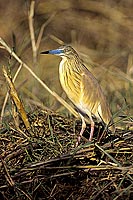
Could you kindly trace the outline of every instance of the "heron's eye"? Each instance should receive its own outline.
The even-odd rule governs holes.
[[[70,54],[70,49],[65,49],[65,53],[68,54]]]

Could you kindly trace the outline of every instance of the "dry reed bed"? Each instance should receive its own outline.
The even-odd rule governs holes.
[[[20,123],[20,130],[30,137],[30,140],[25,137],[22,133],[17,130],[13,122],[11,123],[1,130],[0,149],[1,149],[0,174],[0,189],[1,199],[89,199],[132,199],[133,193],[133,177],[132,179],[133,171],[132,165],[133,159],[133,150],[132,135],[131,131],[123,131],[117,130],[115,136],[108,133],[102,140],[102,142],[98,143],[95,136],[95,142],[89,143],[85,143],[83,139],[81,145],[77,148],[74,147],[78,133],[82,124],[72,119],[65,118],[56,113],[49,111],[45,111],[38,109],[33,113],[29,113],[28,116],[32,131],[32,135],[30,135],[21,120]],[[84,135],[87,139],[89,135],[89,125]]]

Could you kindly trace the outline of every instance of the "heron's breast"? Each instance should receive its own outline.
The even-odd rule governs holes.
[[[65,91],[69,99],[75,104],[79,101],[80,89],[80,80],[81,82],[80,78],[81,78],[79,73],[75,70],[74,71],[73,66],[72,66],[66,61],[62,60],[60,64],[59,71],[60,82],[64,91]]]

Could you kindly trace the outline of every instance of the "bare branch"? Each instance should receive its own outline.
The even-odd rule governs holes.
[[[35,1],[31,1],[30,9],[29,14],[29,27],[31,40],[33,55],[33,63],[35,64],[37,61],[37,51],[35,37],[34,24],[33,26],[34,18],[33,20],[34,15],[35,3]]]
[[[36,44],[36,46],[37,50],[38,50],[42,37],[44,30],[44,29],[52,20],[55,16],[56,14],[56,12],[54,12],[48,19],[41,27],[38,37]]]
[[[2,123],[2,121],[4,114],[5,106],[6,106],[9,95],[8,91],[5,97],[4,102],[2,107],[0,119],[0,123]],[[20,65],[16,72],[12,81],[14,82],[12,83],[14,83],[22,67],[22,64],[20,64]],[[5,48],[5,47],[4,46],[4,48]]]

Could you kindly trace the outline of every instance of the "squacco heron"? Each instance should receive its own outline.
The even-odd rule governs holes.
[[[91,124],[91,128],[89,140],[90,141],[92,140],[94,131],[94,125],[93,116],[104,123],[104,124],[108,125],[113,122],[112,121],[112,117],[109,106],[106,100],[106,98],[97,80],[93,75],[86,67],[83,63],[76,51],[70,46],[66,45],[59,47],[58,49],[41,52],[41,54],[53,54],[61,57],[62,59],[59,66],[59,72],[60,82],[62,86],[68,97],[76,107],[82,120],[82,126],[76,145],[76,147],[79,143],[83,133],[86,127],[85,119],[85,115],[86,115],[90,118]],[[109,126],[110,130],[114,132],[114,126],[115,125]]]

